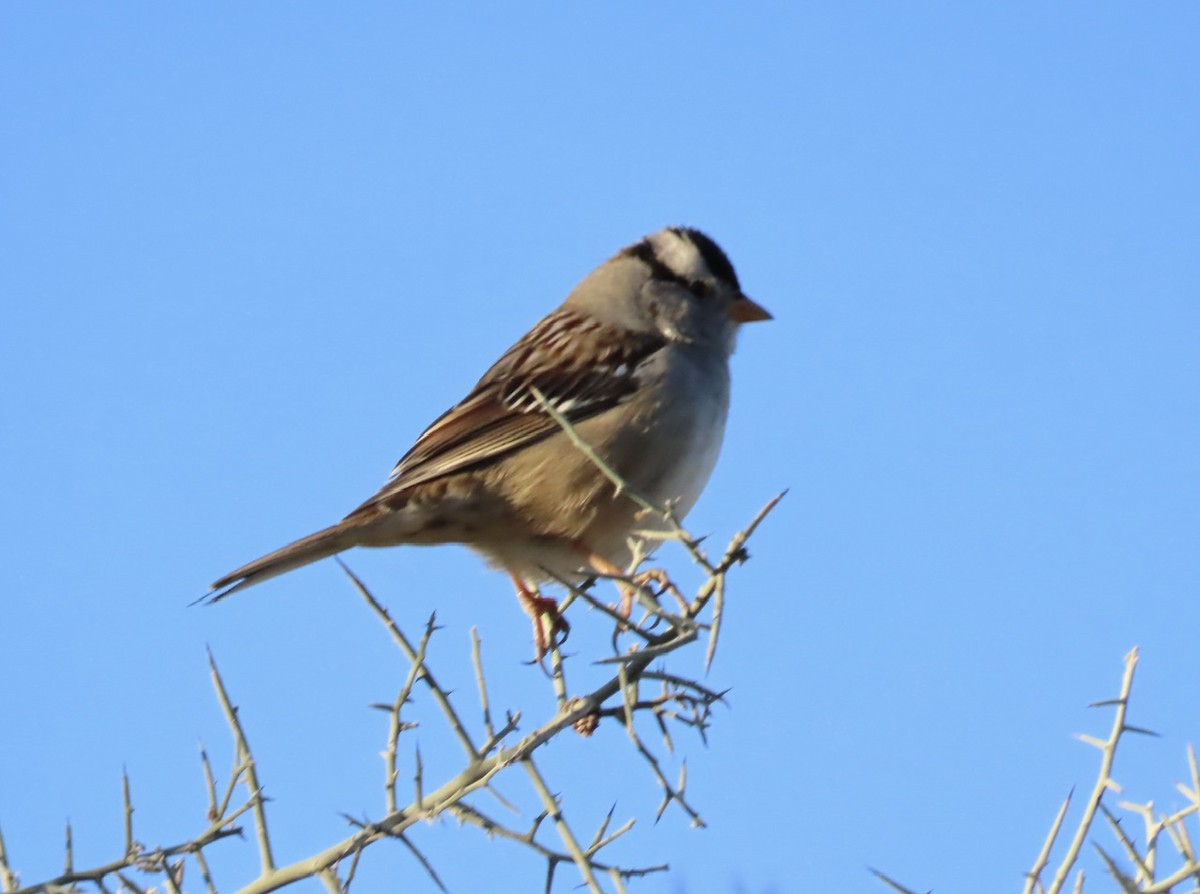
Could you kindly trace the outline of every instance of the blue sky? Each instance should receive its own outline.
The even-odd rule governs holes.
[[[778,490],[791,488],[737,578],[711,683],[733,689],[706,747],[681,740],[705,831],[672,810],[653,825],[654,785],[618,730],[550,749],[545,760],[569,812],[586,828],[610,807],[640,823],[622,858],[674,866],[635,891],[883,890],[864,868],[875,865],[922,891],[1015,890],[1069,786],[1089,787],[1097,757],[1070,734],[1105,731],[1110,717],[1085,705],[1115,695],[1126,650],[1143,650],[1131,721],[1163,736],[1128,742],[1116,769],[1130,799],[1178,807],[1186,743],[1199,739],[1194,638],[1200,618],[1200,252],[1200,66],[1195,3],[827,3],[508,5],[491,11],[377,4],[6,4],[0,11],[0,349],[4,568],[0,826],[27,882],[58,871],[62,822],[74,822],[77,865],[110,860],[120,849],[120,770],[128,767],[147,844],[186,837],[205,809],[196,738],[227,763],[227,734],[208,682],[204,645],[214,650],[261,762],[281,852],[293,860],[345,834],[339,813],[380,814],[384,719],[366,705],[394,697],[404,666],[332,562],[293,573],[210,609],[186,607],[221,572],[341,517],[375,489],[413,438],[592,266],[644,233],[673,222],[706,228],[731,255],[744,285],[777,319],[745,331],[734,364],[734,404],[722,459],[689,527],[725,538]],[[353,553],[347,559],[414,633],[433,608],[444,625],[435,666],[469,697],[468,628],[478,626],[493,675],[493,705],[551,707],[549,688],[527,659],[529,631],[506,582],[461,548]],[[518,849],[445,825],[420,839],[453,890],[534,890],[543,869]],[[402,874],[426,885],[406,852],[378,845],[365,859],[363,890],[385,890]],[[251,871],[253,845],[229,842],[213,855],[230,890]],[[451,761],[433,717],[419,733],[428,768]]]

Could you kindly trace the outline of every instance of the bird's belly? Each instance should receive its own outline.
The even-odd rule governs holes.
[[[623,567],[630,557],[627,539],[636,531],[661,530],[667,526],[661,514],[644,510],[630,493],[662,508],[670,505],[679,520],[694,506],[714,469],[723,438],[728,400],[728,377],[715,378],[686,364],[674,364],[674,374],[685,378],[662,388],[648,389],[648,394],[577,424],[573,431],[623,481],[625,493],[620,495],[614,482],[565,434],[556,434],[524,450],[507,465],[505,479],[495,483],[506,495],[516,520],[509,537],[475,546],[495,563],[513,569],[517,566],[530,577],[546,579],[548,575],[535,573],[539,565],[558,575],[576,577],[587,568],[588,554],[596,553]]]

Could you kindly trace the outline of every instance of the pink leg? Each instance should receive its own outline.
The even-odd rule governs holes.
[[[649,569],[632,576],[629,583],[619,579],[626,577],[626,572],[601,555],[593,553],[588,555],[588,562],[596,571],[608,576],[618,578],[617,583],[622,595],[618,610],[622,617],[628,618],[632,610],[633,601],[638,589],[652,583],[658,583],[664,592],[672,592],[685,608],[687,602],[681,598],[665,571],[658,569]]]
[[[627,573],[605,557],[595,553],[590,553],[587,558],[588,563],[597,571],[605,575],[616,578],[623,578]],[[618,579],[616,583],[622,594],[618,609],[618,613],[624,618],[628,618],[631,614],[634,597],[637,589]]]
[[[531,589],[522,578],[510,572],[510,577],[515,587],[523,609],[532,617],[535,648],[535,660],[540,663],[553,644],[558,645],[557,634],[562,633],[562,642],[569,635],[570,625],[560,613],[557,602],[552,598],[543,596],[535,589]],[[547,626],[550,632],[547,636]]]

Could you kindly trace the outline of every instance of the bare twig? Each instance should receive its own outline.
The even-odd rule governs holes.
[[[389,710],[390,722],[387,743],[384,753],[385,765],[385,800],[388,813],[397,811],[397,801],[396,788],[398,776],[397,767],[397,758],[399,739],[402,733],[416,725],[403,722],[401,716],[402,709],[409,701],[412,688],[418,677],[426,672],[425,659],[429,641],[436,628],[435,620],[432,615],[427,623],[416,652],[412,657],[408,674]]]
[[[411,662],[417,662],[418,653],[384,607],[349,567],[339,557],[337,561],[358,592],[384,624],[394,640],[399,645]],[[443,713],[448,719],[468,759],[473,760],[478,758],[479,754],[456,711],[450,703],[448,694],[439,684],[426,666],[421,678],[434,697]],[[435,615],[431,615],[429,625],[434,626]]]
[[[256,765],[236,709],[229,698],[210,648],[208,655],[212,681],[227,721],[234,734],[236,743],[236,751],[245,762],[245,781],[253,803],[256,836],[259,847],[260,861],[263,872],[269,872],[275,868],[267,826],[265,811],[265,802],[257,776]]]
[[[489,742],[495,739],[495,732],[492,721],[486,682],[483,668],[481,652],[481,642],[477,628],[473,626],[470,630],[472,645],[472,658],[476,676],[476,680],[480,698],[484,730]],[[483,751],[486,755],[488,749]]]
[[[718,608],[724,598],[727,573],[745,558],[745,538],[779,500],[778,496],[759,512],[748,529],[735,536],[714,565],[700,549],[701,541],[681,528],[670,507],[642,507],[660,514],[667,532],[646,533],[652,538],[679,542],[710,576],[689,599],[663,571],[633,573],[645,556],[645,544],[635,543],[630,573],[610,576],[636,590],[646,614],[636,623],[597,601],[586,588],[569,585],[564,607],[577,597],[608,616],[618,632],[634,631],[640,642],[612,660],[611,676],[587,694],[570,696],[567,685],[567,659],[558,648],[552,649],[550,677],[555,689],[556,712],[515,742],[522,713],[508,710],[502,727],[495,728],[478,633],[472,629],[472,654],[481,707],[481,748],[429,667],[429,649],[437,624],[431,615],[419,642],[414,645],[358,577],[343,565],[348,578],[409,660],[409,667],[393,702],[378,706],[390,715],[385,760],[385,817],[374,821],[351,820],[353,833],[288,865],[276,865],[267,824],[264,793],[244,729],[210,650],[208,657],[214,689],[234,738],[234,760],[228,779],[220,788],[204,745],[200,744],[208,827],[188,841],[147,852],[134,836],[131,785],[127,774],[122,775],[125,851],[121,859],[85,870],[75,869],[72,836],[68,826],[66,871],[57,879],[20,889],[0,837],[0,889],[5,894],[32,894],[87,884],[106,894],[105,879],[117,882],[124,891],[142,891],[128,870],[157,875],[155,889],[182,891],[186,856],[195,858],[206,893],[217,894],[205,849],[218,840],[243,833],[234,823],[245,814],[253,814],[260,867],[259,875],[242,888],[243,894],[275,891],[303,878],[318,879],[330,892],[347,893],[365,849],[379,839],[398,838],[439,888],[443,883],[410,834],[416,823],[448,813],[489,833],[523,844],[546,861],[546,888],[553,884],[558,865],[573,862],[589,890],[601,891],[599,879],[608,877],[614,890],[624,891],[626,880],[665,870],[667,866],[625,867],[598,858],[598,854],[634,828],[633,818],[612,830],[612,810],[603,818],[587,847],[582,845],[532,758],[540,747],[575,727],[587,735],[601,717],[620,717],[639,755],[648,763],[664,794],[657,816],[674,800],[697,826],[704,822],[686,798],[687,764],[681,761],[678,781],[671,783],[659,759],[638,734],[636,718],[648,711],[668,752],[675,748],[670,729],[677,723],[704,735],[713,706],[725,694],[653,664],[691,643],[712,624],[699,616],[711,604]],[[420,747],[414,749],[413,801],[401,804],[397,770],[399,736],[417,724],[403,714],[418,680],[425,684],[467,757],[464,767],[436,784],[426,781]],[[467,802],[473,793],[486,790],[509,809],[516,810],[495,789],[496,776],[515,765],[522,765],[545,809],[524,834],[499,823]],[[547,819],[554,824],[564,847],[549,847],[536,837]],[[245,802],[234,808],[234,794],[240,783],[248,793]],[[643,693],[642,680],[656,681],[658,693]],[[671,612],[662,606],[668,593],[680,608]],[[635,497],[617,480],[618,492]]]
[[[1040,886],[1040,877],[1048,863],[1053,846],[1060,832],[1074,792],[1073,787],[1061,805],[1050,830],[1036,859],[1034,865],[1026,875],[1026,884],[1024,888],[1024,894],[1033,894],[1035,884]]]
[[[17,890],[18,884],[18,880],[10,865],[3,834],[2,829],[0,829],[0,890],[6,894]]]
[[[1085,804],[1083,816],[1048,889],[1049,894],[1058,894],[1062,889],[1072,868],[1075,864],[1105,791],[1117,787],[1111,773],[1118,743],[1125,732],[1131,730],[1126,721],[1129,699],[1138,658],[1138,651],[1135,647],[1126,655],[1124,675],[1118,697],[1095,705],[1114,705],[1116,709],[1109,737],[1103,741],[1084,735],[1078,736],[1081,740],[1098,748],[1102,753],[1101,765],[1097,780]]]
[[[551,793],[532,758],[527,756],[522,763],[533,784],[535,790],[541,799],[548,814],[555,823],[564,844],[589,889],[597,894],[603,894],[594,875],[592,862],[578,842],[561,812],[557,798]]]

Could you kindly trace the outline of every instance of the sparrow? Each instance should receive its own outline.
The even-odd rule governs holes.
[[[741,324],[772,319],[770,313],[744,294],[730,259],[708,235],[688,227],[666,227],[621,250],[586,275],[557,308],[530,329],[489,368],[465,397],[433,422],[394,467],[383,487],[340,521],[241,566],[216,580],[204,600],[212,603],[265,580],[351,548],[462,543],[510,576],[522,605],[534,616],[534,637],[539,661],[556,633],[569,630],[554,600],[540,595],[538,584],[552,580],[576,582],[598,574],[621,577],[632,556],[631,534],[666,526],[665,517],[653,518],[630,494],[670,510],[679,520],[692,508],[712,473],[721,446],[730,400],[729,362]],[[620,490],[596,461],[596,457],[624,483]]]

